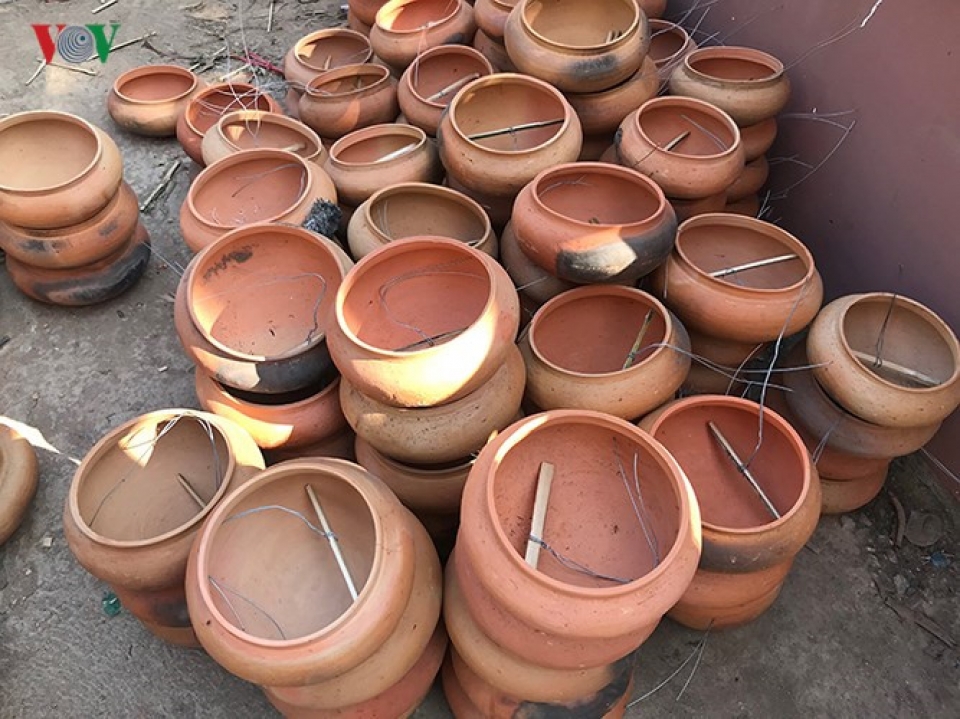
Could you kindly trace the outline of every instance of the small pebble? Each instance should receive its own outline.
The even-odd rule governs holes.
[[[894,576],[893,580],[896,591],[899,598],[903,598],[909,587],[909,581],[902,575],[898,574]]]

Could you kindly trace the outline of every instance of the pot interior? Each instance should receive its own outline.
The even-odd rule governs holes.
[[[756,81],[774,77],[779,69],[774,67],[760,55],[752,53],[743,53],[734,51],[733,53],[698,53],[688,59],[689,66],[694,70],[709,77],[729,81]]]
[[[355,70],[344,70],[339,76],[329,77],[325,74],[318,76],[307,85],[307,94],[318,100],[330,97],[354,94],[367,89],[384,81],[389,75],[389,71],[384,67],[369,65],[359,65]]]
[[[432,186],[422,188],[409,187],[383,193],[370,203],[368,212],[370,220],[383,236],[391,240],[424,235],[452,238],[469,243],[477,243],[486,236],[487,224],[481,210],[474,207],[463,199]]]
[[[637,10],[634,0],[593,0],[586,2],[579,0],[538,0],[525,5],[523,18],[528,26],[537,34],[554,43],[571,47],[593,47],[607,44],[629,29],[636,18]]]
[[[240,500],[210,536],[208,563],[211,599],[223,618],[247,634],[269,640],[292,640],[319,632],[340,617],[354,604],[332,549],[305,489],[311,486],[328,521],[358,593],[367,582],[377,551],[377,531],[369,505],[357,490],[335,475],[313,469],[277,477]]]
[[[254,223],[274,220],[291,211],[305,197],[310,181],[309,173],[303,165],[278,156],[246,158],[228,165],[217,163],[209,168],[205,183],[194,182],[193,205],[202,219],[211,224],[222,227],[235,227]]]
[[[490,75],[490,66],[483,56],[469,48],[451,45],[430,53],[425,57],[421,56],[414,60],[414,65],[410,72],[410,84],[420,99],[427,100],[437,93],[468,76],[475,74],[480,77]],[[455,97],[457,91],[449,91],[442,97],[430,99],[430,103],[445,106]]]
[[[640,128],[644,135],[661,148],[672,145],[672,150],[666,151],[677,155],[712,157],[725,153],[737,142],[734,128],[713,113],[682,101],[670,100],[665,102],[656,102],[641,111],[638,117]]]
[[[609,588],[637,579],[653,570],[671,550],[679,536],[680,514],[678,493],[663,467],[629,431],[586,418],[538,424],[535,417],[527,421],[527,432],[510,444],[495,468],[492,483],[494,508],[502,530],[521,558],[525,555],[541,463],[548,462],[555,466],[542,538],[561,558],[542,548],[537,570],[563,583],[586,588]],[[643,501],[637,499],[637,480]]]
[[[683,469],[697,496],[703,523],[726,529],[748,529],[765,526],[775,521],[748,481],[710,432],[708,422],[713,422],[743,461],[749,463],[749,470],[781,516],[786,515],[800,500],[804,487],[805,469],[809,461],[806,448],[793,442],[774,419],[771,410],[765,409],[762,444],[754,457],[758,441],[759,419],[759,405],[741,406],[727,405],[702,401],[687,404],[667,413],[661,420],[655,436],[673,455]]]
[[[867,359],[861,361],[882,379],[907,388],[922,388],[931,386],[930,382],[918,382],[907,374],[891,369],[890,365],[898,365],[926,376],[942,384],[950,380],[957,371],[957,360],[950,344],[944,339],[943,332],[950,329],[938,327],[923,313],[913,306],[890,295],[869,295],[855,302],[847,311],[843,320],[842,331],[851,349],[866,355]],[[877,357],[879,347],[880,365],[870,359]]]
[[[0,185],[15,191],[27,191],[59,186],[77,178],[96,160],[99,150],[99,139],[89,128],[68,118],[53,116],[42,116],[35,119],[27,119],[0,129],[0,165],[3,169],[3,177],[0,181]]]
[[[361,129],[359,137],[347,136],[336,143],[331,149],[331,158],[342,163],[360,165],[369,165],[395,158],[398,159],[413,151],[424,144],[425,140],[424,136],[414,130],[409,132],[401,126],[384,125],[375,132],[365,132]]]
[[[297,59],[307,67],[319,71],[328,70],[350,64],[360,64],[369,60],[372,55],[372,51],[367,40],[353,32],[342,32],[334,31],[318,37],[309,36],[297,44],[295,51]]]
[[[134,75],[120,84],[117,91],[124,97],[137,102],[155,102],[176,99],[183,96],[193,88],[196,81],[195,77],[186,70],[179,72],[173,69],[165,68],[153,70],[148,68],[145,72]]]
[[[640,365],[666,339],[666,321],[663,315],[650,298],[640,294],[612,293],[608,294],[585,294],[557,303],[542,310],[531,326],[530,343],[547,362],[568,371],[585,374],[601,374],[621,371],[642,328],[647,325],[639,350],[630,366]],[[648,312],[651,319],[646,323]]]
[[[658,67],[664,65],[674,58],[685,47],[687,40],[687,36],[683,29],[673,23],[657,20],[650,20],[651,40],[648,54]]]
[[[414,245],[390,254],[381,255],[379,261],[354,270],[353,282],[343,299],[342,312],[346,325],[362,342],[381,349],[395,351],[419,351],[450,341],[480,318],[492,293],[491,277],[482,261],[467,253],[448,246]]]
[[[217,123],[223,115],[236,110],[258,110],[268,112],[272,109],[268,98],[251,85],[239,83],[223,87],[213,88],[196,96],[187,109],[187,120],[199,134],[203,134]]]
[[[490,82],[463,94],[453,109],[455,120],[460,131],[473,142],[485,148],[505,152],[522,152],[534,149],[548,142],[561,133],[565,124],[566,108],[561,99],[544,87],[519,79],[506,79],[499,82]],[[556,121],[549,126],[533,128],[473,139],[473,136],[523,125]]]
[[[288,125],[274,119],[281,116],[266,112],[246,113],[221,124],[223,134],[227,141],[240,150],[268,148],[287,150],[305,158],[315,157],[321,150],[318,142],[305,127],[298,124]]]
[[[743,224],[728,223],[724,218],[716,221],[706,219],[691,226],[683,227],[677,236],[677,246],[680,252],[696,267],[703,272],[710,273],[778,256],[796,253],[797,248],[787,242],[776,233],[767,229],[767,223],[758,220],[752,221],[747,218],[747,222]],[[720,278],[723,282],[751,289],[785,289],[803,281],[808,270],[806,257],[801,255],[796,259],[743,271]]]
[[[389,8],[377,14],[376,24],[385,29],[394,32],[411,32],[423,30],[452,16],[459,10],[459,0],[405,0],[401,3],[393,2]]]
[[[538,180],[535,190],[537,199],[546,207],[561,216],[599,227],[638,224],[650,219],[660,208],[662,200],[644,180],[616,170],[599,170],[581,169],[575,164],[570,167],[552,172]]]
[[[277,232],[264,228],[217,246],[216,251],[205,255],[191,274],[188,297],[198,329],[220,345],[245,355],[269,358],[285,356],[311,347],[323,339],[342,278],[342,270],[333,252],[308,234]]]
[[[78,492],[79,514],[86,526],[99,535],[119,542],[143,542],[171,532],[195,520],[201,509],[178,477],[181,477],[205,504],[213,501],[229,470],[230,456],[226,441],[217,427],[199,418],[186,415],[179,418],[145,420],[132,427],[90,465]]]

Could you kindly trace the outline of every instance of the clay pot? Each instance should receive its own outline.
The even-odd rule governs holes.
[[[211,515],[193,548],[187,569],[187,599],[197,636],[210,655],[231,673],[269,688],[270,696],[295,706],[328,711],[369,701],[399,682],[415,666],[429,644],[439,617],[442,576],[437,556],[424,530],[382,482],[353,463],[332,459],[293,460],[270,468],[227,498]],[[306,490],[311,487],[333,533],[358,596],[352,597],[328,540],[318,530],[317,514]],[[245,597],[249,602],[232,601],[230,597]]]
[[[516,346],[508,345],[501,362],[487,382],[463,398],[434,407],[412,408],[397,408],[364,395],[346,380],[341,383],[341,404],[347,420],[356,433],[382,453],[399,461],[417,464],[435,464],[455,461],[474,453],[484,446],[492,436],[512,422],[520,408],[524,390],[524,362]]]
[[[386,4],[387,0],[348,0],[349,13],[360,22],[368,26],[372,26],[375,22],[377,13],[382,6]]]
[[[828,304],[814,321],[807,339],[807,351],[811,364],[823,365],[812,370],[816,379],[828,394],[844,409],[862,419],[885,427],[914,428],[929,426],[941,422],[960,405],[960,344],[950,327],[930,309],[911,299],[886,293],[870,293],[843,297]],[[882,348],[879,366],[875,366],[878,347]]]
[[[546,81],[565,92],[590,93],[606,90],[628,79],[638,71],[649,47],[650,35],[646,18],[634,0],[594,0],[587,4],[574,0],[556,0],[548,4],[536,0],[519,0],[505,22],[504,43],[508,54],[519,71]]]
[[[423,235],[443,237],[459,240],[493,257],[498,254],[498,241],[488,217],[480,205],[465,195],[449,188],[418,182],[408,182],[391,185],[377,191],[361,204],[351,218],[348,228],[348,237],[351,254],[358,260],[394,240]]]
[[[542,268],[554,275],[571,282],[584,283],[611,281],[632,281],[651,272],[670,255],[676,233],[675,214],[656,184],[635,170],[602,163],[570,163],[543,171],[521,191],[514,204],[511,223],[522,251]]]
[[[365,395],[389,405],[400,407],[427,407],[459,400],[479,388],[501,367],[518,330],[520,301],[505,270],[490,257],[458,241],[443,238],[423,237],[395,241],[363,258],[346,278],[336,296],[336,323],[329,329],[328,344],[332,357],[345,379]]]
[[[146,229],[142,224],[137,224],[136,228],[119,249],[105,258],[84,266],[62,269],[48,269],[25,264],[11,256],[6,258],[6,267],[15,286],[28,297],[41,302],[63,306],[87,306],[107,301],[121,295],[137,283],[144,273],[150,260],[150,239]]]
[[[667,4],[667,0],[635,0],[635,1],[648,19],[657,19],[662,17],[666,10]]]
[[[190,100],[182,114],[177,117],[176,135],[185,152],[193,161],[202,166],[203,162],[201,145],[205,133],[217,123],[222,116],[238,110],[254,110],[281,114],[282,110],[275,100],[252,85],[245,83],[218,83],[209,86],[195,94]]]
[[[493,74],[495,70],[488,60],[477,50],[460,45],[441,45],[429,49],[418,55],[411,65],[405,70],[400,80],[398,90],[398,101],[406,123],[420,128],[430,136],[436,135],[442,114],[455,95],[457,90],[472,79]]]
[[[336,139],[363,127],[380,123],[392,122],[400,110],[397,100],[397,83],[387,68],[371,63],[345,66],[325,73],[309,81],[299,102],[299,114],[301,121],[317,132],[323,138]]]
[[[227,156],[249,149],[283,149],[321,166],[327,161],[327,152],[317,134],[304,124],[282,115],[270,112],[241,110],[224,115],[215,125],[207,131],[201,143],[201,151],[205,165],[209,165]]]
[[[764,346],[760,343],[741,343],[714,337],[690,330],[689,335],[692,352],[694,356],[689,373],[683,385],[684,394],[727,394],[731,389],[740,390],[743,386],[744,377],[740,371],[754,357],[761,353]]]
[[[515,73],[519,71],[510,59],[502,40],[495,39],[487,35],[482,29],[478,29],[474,37],[472,46],[480,52],[491,64],[496,72],[505,73]]]
[[[639,171],[653,179],[669,197],[682,199],[697,199],[724,192],[744,170],[744,155],[738,128],[729,116],[707,103],[691,98],[665,96],[651,99],[625,118],[621,124],[615,142],[621,164]]]
[[[705,214],[728,211],[728,206],[726,202],[726,192],[721,192],[717,194],[695,199],[689,199],[667,198],[677,217],[678,222],[683,222],[693,217]]]
[[[453,565],[469,611],[483,633],[513,655],[545,668],[577,669],[607,665],[629,654],[647,638],[659,622],[661,615],[679,599],[694,573],[699,554],[699,516],[693,494],[676,462],[658,442],[623,420],[599,413],[580,410],[557,410],[525,418],[502,432],[480,452],[464,490],[460,531]],[[555,469],[542,540],[562,557],[587,565],[592,575],[572,568],[544,549],[536,570],[523,561],[541,463],[551,462]],[[643,508],[634,509],[633,466],[642,480]]]
[[[142,415],[113,429],[93,446],[77,469],[70,487],[63,518],[66,540],[78,562],[94,576],[110,584],[123,603],[150,631],[172,642],[196,646],[182,592],[188,553],[197,533],[216,505],[230,492],[238,488],[265,465],[259,450],[247,433],[233,423],[213,415],[192,410],[169,409]],[[197,498],[204,503],[198,510]]]
[[[366,35],[353,30],[342,28],[326,28],[308,34],[297,41],[285,55],[283,65],[284,76],[293,91],[299,94],[307,84],[316,77],[326,72],[343,66],[368,63],[373,59],[373,53]]]
[[[851,512],[864,507],[877,497],[884,486],[889,469],[889,463],[883,466],[859,477],[845,480],[835,480],[821,476],[822,503],[821,514],[841,514]]]
[[[518,4],[518,0],[477,0],[474,4],[474,18],[479,31],[483,32],[490,38],[502,42],[506,20],[514,7]]]
[[[50,111],[33,111],[14,114],[0,120],[0,167],[4,167],[4,175],[0,183],[0,221],[30,229],[53,229],[83,223],[101,211],[116,194],[122,181],[123,165],[117,145],[103,131],[79,117],[66,113]]]
[[[726,203],[722,211],[731,214],[736,214],[752,218],[758,218],[762,205],[760,198],[758,194],[754,194],[746,197],[735,202]]]
[[[320,441],[306,446],[292,449],[286,449],[266,450],[264,453],[269,466],[293,459],[320,458],[337,458],[355,462],[356,458],[354,448],[356,435],[348,425],[344,430]]]
[[[627,419],[638,418],[672,398],[690,369],[690,342],[681,324],[652,296],[633,288],[601,285],[578,288],[551,299],[535,315],[520,344],[526,368],[528,396],[535,405],[544,410],[565,408],[594,410]],[[642,331],[644,336],[639,347],[634,346]],[[630,367],[623,369],[629,359]]]
[[[36,454],[29,442],[11,427],[0,423],[0,546],[10,538],[20,525],[36,492],[38,481],[38,470]]]
[[[123,182],[119,190],[103,209],[91,218],[79,224],[57,229],[30,229],[0,222],[0,247],[12,258],[34,267],[50,269],[64,269],[92,264],[115,253],[130,239],[136,228],[139,216],[138,200],[131,187]]]
[[[107,99],[107,110],[114,122],[122,128],[134,134],[156,137],[173,137],[176,133],[177,119],[183,112],[193,95],[207,84],[189,70],[175,65],[144,65],[122,73],[114,82]]]
[[[578,115],[585,135],[610,134],[615,132],[624,118],[645,102],[656,96],[659,86],[656,67],[652,59],[646,56],[636,73],[623,82],[608,89],[592,93],[567,93],[566,98]],[[600,151],[601,153],[609,144],[609,139]]]
[[[691,627],[717,629],[741,624],[756,617],[774,601],[793,559],[815,530],[820,510],[820,487],[817,474],[803,441],[786,420],[773,411],[741,398],[710,395],[677,400],[648,416],[639,424],[672,453],[692,485],[700,505],[703,530],[703,547],[697,576],[670,616]],[[750,462],[750,471],[781,517],[775,519],[708,428],[712,421],[743,460]],[[758,445],[758,431],[762,411],[763,441]]]
[[[820,307],[823,293],[822,281],[809,251],[799,240],[775,225],[756,219],[721,213],[700,215],[681,224],[673,253],[653,275],[654,294],[666,298],[667,306],[678,315],[688,329],[742,343],[760,343],[796,333],[812,321]],[[797,259],[748,270],[724,277],[713,277],[710,273],[785,254],[795,254]]]
[[[308,217],[316,202],[337,203],[337,190],[327,174],[315,164],[284,150],[270,149],[250,149],[230,155],[201,172],[192,184],[180,211],[180,226],[184,241],[194,252],[198,252],[234,228],[257,223],[287,223],[299,225]]]
[[[478,79],[461,89],[444,113],[438,132],[441,159],[450,176],[463,186],[475,192],[498,197],[512,197],[541,171],[560,163],[576,161],[581,149],[582,131],[576,114],[560,93],[549,85],[535,78],[511,74],[498,74]],[[488,132],[529,124],[554,121],[558,124],[482,138],[478,136]]]
[[[439,182],[442,176],[442,170],[435,146],[421,129],[407,125],[383,124],[357,130],[345,136],[332,145],[325,169],[335,184],[341,201],[352,206],[359,206],[378,190],[383,188],[388,177],[390,185],[395,182]]]
[[[726,189],[726,199],[728,204],[735,203],[753,195],[757,195],[769,177],[769,165],[765,156],[761,156],[755,160],[746,164],[743,170],[733,183]]]
[[[711,103],[725,112],[741,127],[753,125],[773,117],[783,109],[790,95],[790,84],[783,65],[778,59],[762,51],[745,47],[722,46],[695,49],[674,70],[669,81],[670,92],[674,95],[693,97]]]
[[[665,88],[670,77],[676,66],[683,62],[684,58],[698,46],[680,24],[658,19],[649,19],[649,25],[651,36],[648,56],[655,64],[660,87]]]
[[[511,224],[507,224],[501,236],[501,261],[517,288],[522,298],[528,298],[538,307],[561,293],[574,288],[575,284],[560,279],[549,273],[534,262],[522,251]]]
[[[400,74],[419,54],[432,47],[454,44],[469,44],[476,30],[472,7],[462,0],[390,0],[378,10],[370,35],[370,43],[377,57]]]
[[[475,191],[458,182],[453,176],[447,175],[443,181],[446,186],[466,196],[481,206],[487,215],[494,230],[501,233],[509,221],[511,215],[515,196],[495,196]]]

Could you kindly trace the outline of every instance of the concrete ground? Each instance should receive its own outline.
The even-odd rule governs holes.
[[[177,214],[188,185],[188,172],[180,171],[169,194],[144,216],[156,253],[142,282],[125,296],[101,306],[76,310],[43,306],[21,297],[0,267],[0,416],[27,427],[40,459],[40,490],[21,529],[0,550],[0,719],[62,717],[266,717],[274,714],[257,688],[226,673],[202,652],[175,649],[151,637],[125,611],[110,619],[100,606],[105,587],[76,564],[64,540],[60,516],[75,464],[105,431],[134,415],[163,407],[195,407],[191,369],[173,332],[171,298],[179,276],[173,265],[185,265],[190,255],[178,235]],[[898,461],[887,489],[868,507],[849,516],[824,518],[809,545],[798,557],[780,600],[765,616],[745,628],[703,636],[666,621],[641,650],[635,696],[644,697],[627,716],[790,717],[955,717],[960,711],[960,621],[956,549],[960,515],[920,459]],[[278,62],[294,39],[308,30],[341,21],[336,2],[278,1],[272,33],[266,33],[267,0],[244,5],[242,32],[237,5],[213,0],[161,3],[125,0],[94,16],[95,0],[64,2],[0,2],[0,112],[47,108],[76,112],[111,132],[124,153],[127,180],[144,199],[172,161],[183,157],[175,140],[151,141],[127,135],[112,127],[103,103],[112,80],[122,71],[142,63],[177,62],[189,65],[222,47],[226,38],[238,53],[244,38],[249,48]],[[122,22],[117,42],[153,32],[149,47],[135,45],[118,51],[106,64],[88,63],[95,77],[50,67],[27,87],[40,55],[29,24],[108,22]],[[908,512],[929,512],[943,519],[944,533],[931,548],[892,544],[896,524],[891,490]],[[450,716],[440,692],[435,690],[416,716]],[[658,691],[651,692],[686,662],[682,670]]]

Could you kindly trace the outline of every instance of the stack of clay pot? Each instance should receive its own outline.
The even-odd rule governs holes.
[[[295,117],[299,117],[299,101],[307,85],[318,76],[335,69],[348,65],[360,65],[372,61],[373,54],[368,41],[364,34],[345,28],[326,28],[311,33],[299,39],[290,49],[284,57],[283,67],[284,77],[288,85],[288,91],[284,102],[289,113]]]
[[[425,530],[380,480],[353,463],[331,458],[288,461],[266,470],[226,498],[214,511],[194,544],[187,569],[186,593],[191,619],[200,643],[218,663],[236,676],[260,684],[271,703],[287,717],[408,717],[428,692],[440,668],[448,641],[440,622],[442,575],[438,557]]]
[[[340,286],[328,340],[331,357],[341,373],[340,399],[344,414],[357,435],[357,460],[388,484],[407,505],[428,522],[438,539],[455,527],[461,488],[476,452],[496,433],[514,420],[520,408],[524,389],[524,364],[514,343],[519,323],[518,297],[508,276],[494,259],[456,239],[421,237],[393,241],[363,258]]]
[[[398,83],[385,66],[371,63],[348,64],[322,72],[308,81],[299,99],[297,113],[301,121],[310,127],[329,144],[355,130],[381,123],[394,122],[399,112],[397,93]]]
[[[333,241],[291,225],[257,224],[231,231],[198,254],[186,269],[177,290],[174,312],[175,327],[186,353],[196,365],[195,388],[202,408],[231,420],[246,429],[260,447],[275,454],[272,458],[306,455],[352,456],[352,437],[339,404],[339,380],[325,341],[338,288],[353,263]]]
[[[823,297],[822,281],[810,252],[799,240],[777,226],[754,218],[728,213],[708,213],[687,220],[680,225],[673,253],[652,276],[653,291],[680,319],[690,334],[694,362],[684,386],[685,392],[724,394],[734,389],[737,393],[763,382],[765,376],[745,369],[749,362],[764,350],[765,345],[800,332],[817,316]]]
[[[70,548],[79,563],[92,574],[109,585],[125,609],[142,622],[146,628],[166,641],[185,646],[198,646],[187,612],[184,585],[188,554],[197,532],[220,501],[265,466],[260,451],[247,432],[229,420],[194,410],[169,409],[143,415],[118,426],[97,442],[80,464],[71,483],[64,512],[64,532]]]
[[[508,55],[504,42],[505,25],[508,17],[518,3],[518,0],[475,0],[474,5],[474,18],[477,28],[473,41],[473,47],[483,54],[492,65],[497,72],[514,72],[518,71]]]
[[[700,551],[700,521],[695,497],[675,459],[655,440],[629,423],[606,414],[587,411],[559,410],[530,416],[510,426],[480,452],[464,489],[461,525],[454,554],[447,565],[443,613],[452,646],[451,662],[444,673],[444,690],[457,719],[514,717],[521,713],[622,718],[629,695],[634,653],[685,591],[695,573]]]
[[[783,401],[799,431],[809,437],[808,444],[817,462],[823,488],[823,511],[829,513],[852,511],[871,501],[881,490],[892,458],[909,454],[923,447],[938,430],[942,421],[960,405],[960,345],[950,327],[928,308],[908,298],[884,293],[845,296],[825,306],[814,322],[804,345],[798,346],[785,363],[787,368],[782,381],[788,390]]]

